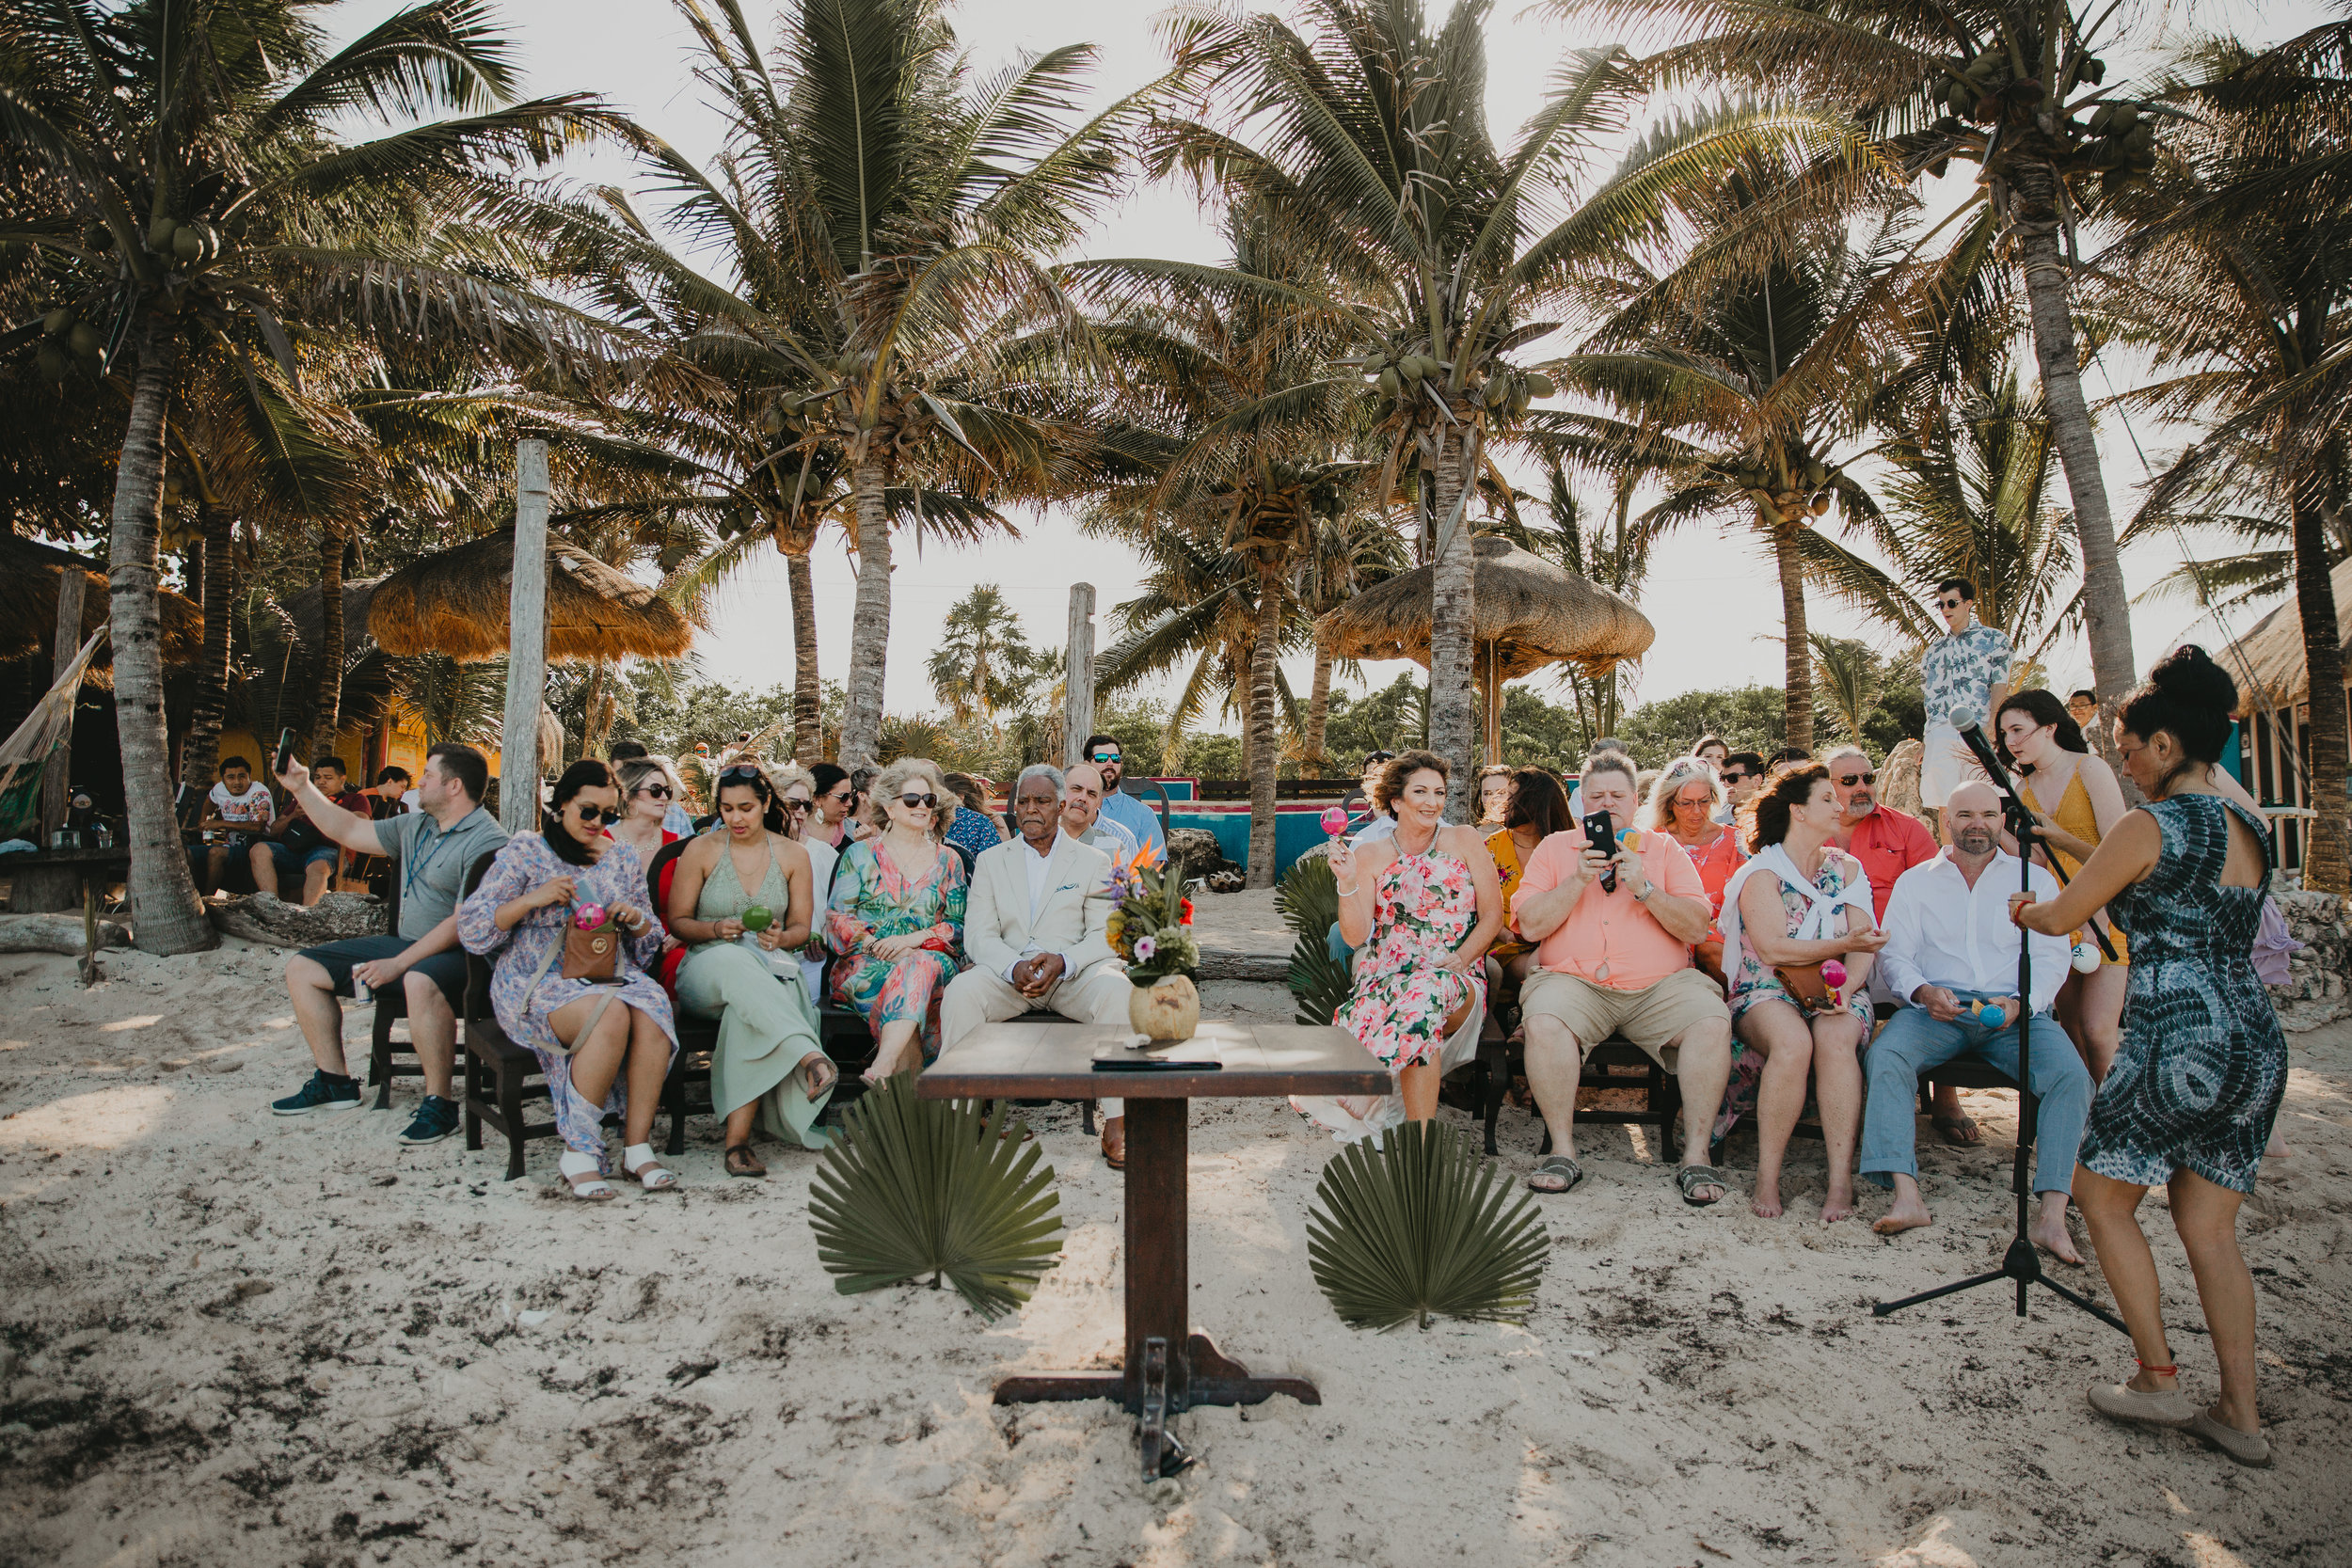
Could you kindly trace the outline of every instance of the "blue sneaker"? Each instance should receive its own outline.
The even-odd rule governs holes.
[[[419,1146],[437,1143],[457,1132],[459,1127],[459,1107],[451,1100],[428,1094],[423,1099],[412,1121],[398,1139],[403,1145]]]
[[[271,1101],[271,1110],[275,1116],[292,1117],[358,1110],[363,1102],[357,1078],[330,1074],[315,1069],[311,1077],[297,1094]]]

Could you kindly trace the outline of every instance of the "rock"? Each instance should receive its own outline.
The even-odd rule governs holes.
[[[246,940],[302,949],[358,937],[383,934],[389,927],[389,912],[386,903],[368,895],[330,891],[316,905],[303,908],[262,894],[237,897],[209,909],[209,916],[216,929]]]
[[[85,927],[81,916],[70,914],[0,914],[0,952],[47,952],[77,957],[85,953]],[[128,928],[115,921],[97,921],[98,947],[126,947],[131,943]]]
[[[2307,1031],[2352,1013],[2352,994],[2348,994],[2346,975],[2352,973],[2352,930],[2348,930],[2343,898],[2280,885],[2275,895],[2293,939],[2306,945],[2289,957],[2289,981],[2269,989],[2282,1026],[2292,1032]]]
[[[1882,769],[1880,800],[1890,808],[1916,817],[1922,811],[1920,773],[1925,746],[1919,739],[1903,740],[1890,752]]]
[[[1203,945],[1200,951],[1200,959],[1194,974],[1200,980],[1282,982],[1287,981],[1290,960],[1288,955],[1269,956]]]

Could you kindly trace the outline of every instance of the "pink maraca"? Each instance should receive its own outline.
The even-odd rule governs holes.
[[[1342,806],[1334,805],[1326,808],[1321,814],[1320,824],[1325,833],[1328,836],[1336,838],[1345,832],[1348,822],[1348,814]]]
[[[1824,983],[1834,990],[1842,990],[1849,977],[1847,969],[1840,959],[1832,958],[1822,961],[1821,975]]]
[[[574,924],[577,928],[584,931],[593,929],[606,923],[608,916],[605,907],[599,904],[591,903],[579,906],[574,915]]]

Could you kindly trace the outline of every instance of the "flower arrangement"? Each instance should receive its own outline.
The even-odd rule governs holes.
[[[1128,978],[1140,987],[1175,974],[1189,976],[1200,963],[1200,949],[1191,928],[1192,902],[1184,896],[1182,866],[1158,863],[1152,847],[1146,844],[1131,860],[1116,862],[1104,893],[1113,901],[1107,934],[1115,952],[1128,963]]]

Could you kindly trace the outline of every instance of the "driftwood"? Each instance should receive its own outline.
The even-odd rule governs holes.
[[[85,953],[85,924],[79,915],[49,914],[0,914],[0,952],[46,952],[79,958]],[[126,947],[131,942],[128,927],[113,920],[97,921],[98,947]]]
[[[1289,955],[1272,956],[1202,945],[1195,977],[1201,980],[1282,982],[1287,980],[1290,963]]]
[[[357,894],[328,893],[315,905],[305,908],[262,893],[235,898],[209,909],[210,921],[223,933],[246,940],[302,949],[362,936],[383,934],[388,928],[388,907],[373,897]]]

